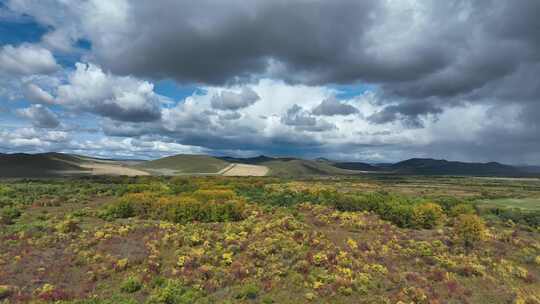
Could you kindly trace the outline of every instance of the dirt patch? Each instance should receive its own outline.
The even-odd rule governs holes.
[[[257,165],[239,164],[232,164],[224,169],[222,173],[223,176],[266,176],[269,170],[268,167],[264,166]]]
[[[86,164],[82,164],[81,167],[91,170],[91,175],[119,175],[132,176],[151,175],[147,172],[114,164],[104,163],[88,163]]]

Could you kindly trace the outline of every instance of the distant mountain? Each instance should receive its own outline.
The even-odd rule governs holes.
[[[367,171],[380,171],[383,169],[381,168],[367,163],[357,162],[336,162],[332,165],[338,168],[350,170]]]
[[[146,174],[163,175],[192,174],[207,174],[218,175],[232,168],[239,168],[234,164],[242,164],[264,166],[268,168],[268,175],[272,176],[295,177],[304,176],[357,175],[366,172],[372,172],[384,174],[429,175],[493,176],[540,176],[540,167],[528,166],[515,167],[494,162],[482,163],[473,163],[422,158],[415,158],[392,164],[371,164],[360,162],[338,162],[323,158],[308,160],[291,157],[271,157],[263,155],[249,158],[221,157],[216,157],[205,155],[176,155],[150,161],[124,161],[99,159],[85,156],[56,153],[24,154],[25,153],[5,154],[0,154],[0,177],[45,177],[66,176],[86,174],[103,175],[142,175]]]
[[[540,174],[540,166],[521,166],[517,167],[522,171],[527,173],[536,174]]]
[[[258,164],[269,161],[275,160],[277,158],[267,157],[269,156],[259,155],[261,156],[245,158],[225,157],[215,157],[217,158],[230,163],[252,164]]]
[[[62,176],[69,172],[78,172],[83,173],[88,170],[80,166],[79,165],[83,162],[79,157],[67,154],[57,153],[52,152],[52,153],[28,154],[23,153],[7,154],[0,154],[0,177],[41,177]]]
[[[432,159],[426,158],[415,158],[396,163],[386,168],[385,169],[393,173],[406,174],[433,175],[463,175],[492,176],[513,176],[522,173],[518,168],[494,162],[482,163],[473,163]]]

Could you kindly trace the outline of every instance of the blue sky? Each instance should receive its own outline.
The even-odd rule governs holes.
[[[538,19],[534,13],[540,6],[537,1],[521,1],[515,5],[492,1],[456,6],[450,3],[429,1],[403,2],[373,0],[354,2],[299,1],[291,11],[291,3],[255,1],[243,5],[210,0],[198,2],[170,1],[158,7],[146,2],[112,1],[0,0],[0,152],[32,152],[57,151],[107,157],[136,158],[153,158],[180,153],[203,153],[239,156],[269,155],[381,162],[396,161],[413,157],[428,157],[470,161],[492,161],[540,164],[539,79],[530,76],[540,73]],[[337,22],[331,17],[334,12],[343,17]]]

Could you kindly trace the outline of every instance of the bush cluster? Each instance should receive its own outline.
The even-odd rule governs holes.
[[[485,239],[487,231],[484,222],[481,218],[476,215],[472,214],[463,214],[458,216],[454,223],[454,231],[456,240],[468,250],[472,249],[477,243]]]
[[[125,218],[136,216],[160,220],[165,220],[177,223],[184,223],[193,221],[210,222],[236,221],[242,219],[245,207],[244,201],[236,196],[235,192],[224,190],[198,190],[189,195],[158,195],[146,192],[140,193],[131,193],[124,195],[114,203],[110,205],[101,213],[101,217],[106,219]]]

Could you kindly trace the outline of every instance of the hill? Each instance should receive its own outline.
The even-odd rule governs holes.
[[[350,170],[346,170],[346,168],[339,168],[334,166],[333,163],[325,159],[307,160],[290,157],[270,157],[263,155],[251,158],[244,158],[222,157],[220,159],[233,163],[250,164],[258,165],[268,167],[269,171],[268,175],[275,176],[289,177],[294,176],[331,175],[345,175],[359,173]]]
[[[83,161],[76,156],[59,153],[46,153],[34,154],[17,153],[13,154],[0,154],[0,177],[41,177],[62,176],[73,172],[83,173],[89,170],[80,166]]]
[[[136,166],[138,168],[149,171],[155,174],[163,175],[180,174],[193,174],[197,173],[200,174],[209,173],[214,174],[225,168],[230,164],[226,161],[211,156],[203,155],[194,155],[180,154],[142,163]]]
[[[415,158],[396,163],[386,168],[388,170],[393,173],[406,174],[433,175],[460,175],[495,176],[514,176],[523,173],[518,168],[494,162],[482,163],[473,163],[432,159],[426,158]]]
[[[350,170],[367,171],[381,171],[382,168],[369,164],[361,162],[336,162],[332,165],[338,168]]]

